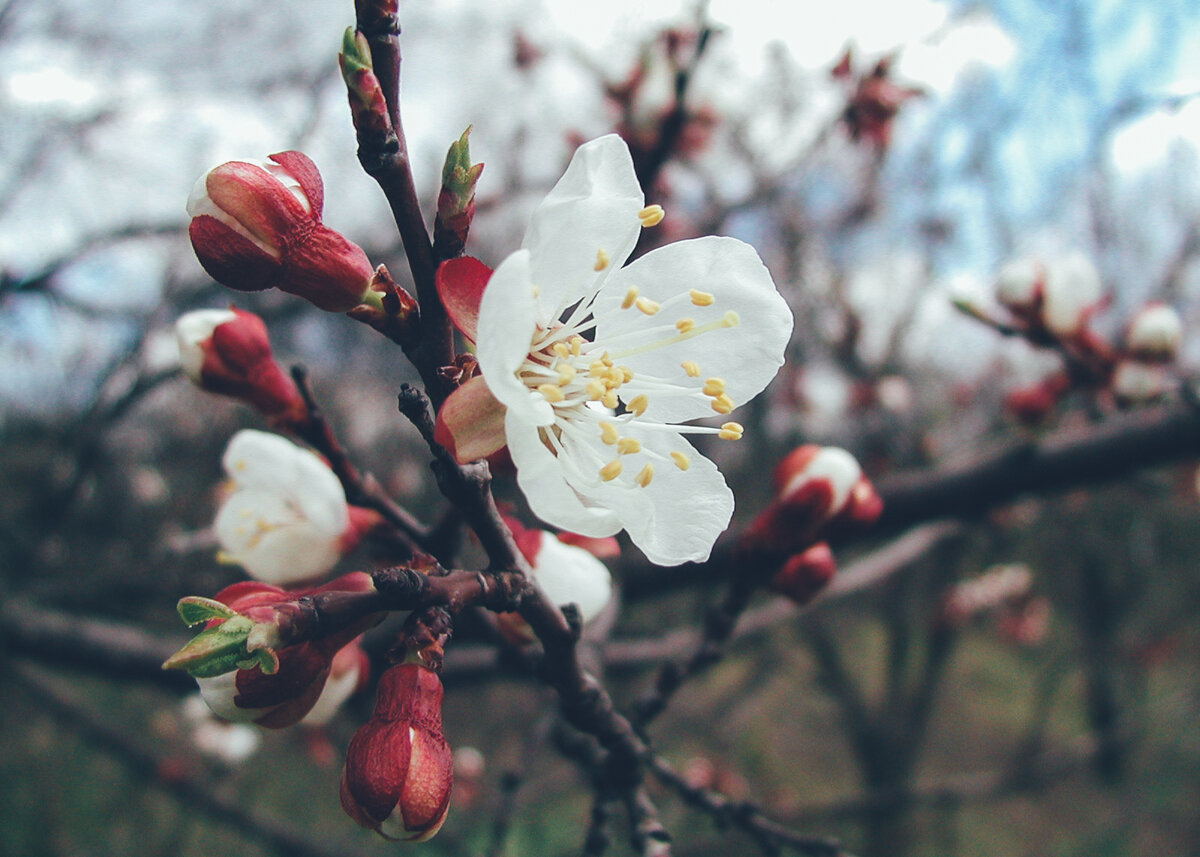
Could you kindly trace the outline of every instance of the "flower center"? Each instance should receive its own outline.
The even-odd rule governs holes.
[[[641,295],[637,286],[631,286],[617,306],[604,312],[595,307],[600,288],[574,306],[560,309],[555,318],[563,318],[535,331],[527,359],[517,374],[530,391],[552,407],[553,422],[540,428],[542,440],[577,480],[611,482],[641,489],[651,484],[658,466],[687,470],[691,461],[686,453],[676,450],[663,454],[643,443],[647,432],[714,434],[725,440],[741,439],[744,429],[738,422],[725,422],[721,427],[676,425],[652,418],[654,400],[688,398],[706,402],[715,414],[728,415],[735,406],[723,378],[703,375],[703,350],[684,355],[677,371],[665,376],[635,370],[620,361],[698,338],[740,324],[736,311],[721,311],[713,294],[693,288],[660,302]],[[608,254],[598,250],[596,270],[608,265]],[[664,320],[680,305],[687,311],[671,321]]]

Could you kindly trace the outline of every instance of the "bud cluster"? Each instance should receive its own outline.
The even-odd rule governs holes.
[[[1083,253],[1076,251],[1053,259],[1018,258],[1002,267],[995,277],[995,297],[1008,317],[1002,318],[965,300],[957,302],[959,310],[1005,333],[1019,335],[1035,346],[1056,350],[1064,359],[1064,369],[1053,373],[1032,385],[1011,390],[1005,400],[1006,409],[1024,424],[1035,424],[1045,420],[1072,390],[1082,389],[1120,407],[1157,401],[1172,388],[1173,365],[1182,340],[1182,323],[1176,311],[1160,302],[1147,303],[1128,323],[1123,343],[1114,345],[1093,329],[1092,320],[1108,303],[1097,269]]]

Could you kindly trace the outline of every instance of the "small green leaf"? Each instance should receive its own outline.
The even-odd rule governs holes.
[[[277,672],[279,668],[279,659],[275,652],[268,648],[259,648],[250,652],[248,657],[237,663],[239,669],[252,669],[257,665],[263,674],[271,675]]]
[[[182,669],[197,677],[211,677],[236,669],[238,661],[247,658],[246,641],[254,623],[244,617],[236,615],[217,625],[203,630],[163,664],[163,669]]]
[[[176,607],[182,620],[190,627],[216,618],[223,619],[229,619],[238,614],[226,605],[213,599],[196,596],[191,596],[180,599]]]

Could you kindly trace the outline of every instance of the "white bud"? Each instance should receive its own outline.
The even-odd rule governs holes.
[[[1132,352],[1139,355],[1162,360],[1171,360],[1177,352],[1182,338],[1182,322],[1178,313],[1171,307],[1164,304],[1155,302],[1144,307],[1135,315],[1130,324],[1126,339],[1127,348]]]
[[[1103,288],[1098,272],[1090,260],[1082,252],[1076,251],[1047,265],[1044,287],[1044,298],[1042,310],[1043,322],[1048,329],[1059,336],[1069,336],[1078,332],[1090,314],[1100,302],[1103,294]]]
[[[1045,276],[1042,264],[1034,259],[1018,259],[1005,264],[997,274],[995,286],[996,298],[1002,304],[1012,309],[1032,309],[1042,295],[1043,283]]]

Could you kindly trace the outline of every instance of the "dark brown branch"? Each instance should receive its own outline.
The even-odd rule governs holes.
[[[358,471],[339,442],[314,397],[303,366],[297,365],[292,367],[291,373],[304,400],[308,416],[304,424],[293,426],[296,434],[323,455],[345,490],[348,503],[369,508],[380,514],[414,550],[424,547],[429,535],[429,529],[389,497],[374,477]]]
[[[767,818],[759,807],[750,802],[735,802],[717,793],[692,786],[661,757],[654,755],[649,761],[650,769],[658,780],[677,794],[690,806],[709,815],[720,828],[733,827],[749,834],[765,854],[776,855],[786,849],[815,857],[849,857],[836,840],[800,833]]]
[[[454,355],[451,325],[438,296],[434,277],[435,265],[431,240],[421,212],[400,115],[400,72],[401,58],[396,0],[357,0],[357,28],[368,40],[375,75],[379,80],[387,106],[391,134],[370,133],[370,129],[359,128],[359,159],[364,169],[380,186],[388,202],[402,240],[415,286],[421,314],[420,341],[412,358],[436,407],[440,405],[451,389],[437,373],[440,368],[452,364]]]
[[[1050,494],[1117,480],[1139,470],[1200,456],[1200,409],[1181,403],[1117,415],[1100,424],[1064,430],[1035,441],[1018,442],[978,456],[967,464],[931,470],[902,473],[877,480],[876,487],[884,503],[883,515],[865,535],[871,538],[895,534],[919,523],[936,520],[970,520],[1028,494]],[[624,578],[626,599],[632,601],[651,594],[692,586],[702,581],[726,579],[737,569],[734,557],[735,537],[728,535],[719,542],[709,562],[665,568],[645,564],[628,567]],[[848,536],[838,542],[844,544],[856,537]]]

